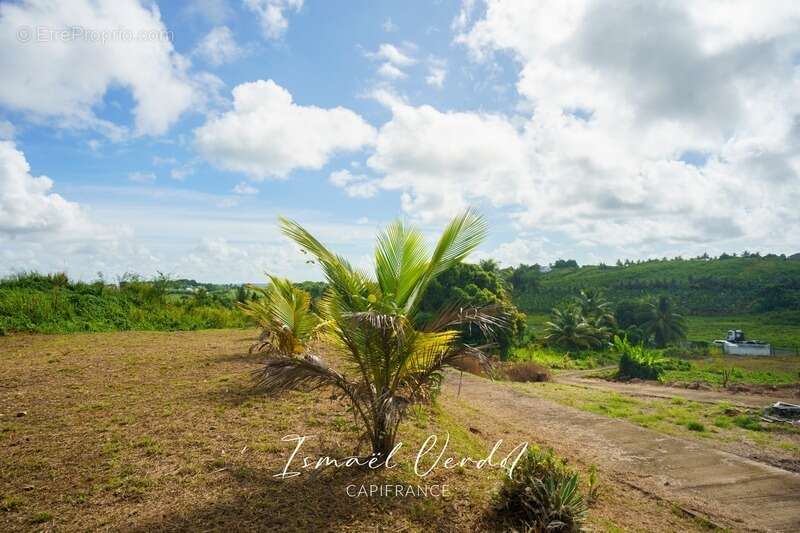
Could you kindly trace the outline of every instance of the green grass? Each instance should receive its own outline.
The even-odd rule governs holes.
[[[668,434],[680,436],[694,436],[728,442],[742,442],[772,450],[787,452],[800,459],[800,448],[796,439],[800,434],[800,428],[784,425],[770,425],[761,423],[757,412],[743,412],[725,401],[714,404],[697,402],[680,398],[667,399],[630,397],[619,393],[553,383],[526,384],[513,384],[514,388],[531,395],[548,399],[568,406],[608,417],[627,420],[637,425]],[[796,440],[789,440],[788,435],[793,435]]]
[[[48,512],[38,512],[31,516],[31,522],[35,524],[40,524],[44,523],[49,522],[53,519],[53,515]]]
[[[553,348],[539,346],[532,344],[525,347],[512,348],[509,354],[509,361],[534,362],[552,369],[591,369],[606,365],[615,364],[618,358],[617,354],[605,351],[590,351],[566,352]]]
[[[728,330],[735,329],[740,329],[744,331],[747,338],[761,340],[770,343],[774,346],[784,348],[800,349],[800,325],[789,320],[782,320],[780,315],[769,314],[765,315],[753,315],[745,316],[741,315],[723,316],[688,316],[688,339],[693,340],[711,341],[724,338]]]
[[[729,384],[766,385],[786,385],[800,382],[800,357],[795,356],[767,357],[756,357],[724,356],[691,361],[692,366],[691,370],[667,370],[661,377],[661,382],[704,382],[712,385],[721,386],[725,385],[724,374],[726,370],[730,372]]]

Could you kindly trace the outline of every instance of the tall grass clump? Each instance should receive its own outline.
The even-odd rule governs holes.
[[[499,516],[511,530],[535,533],[547,531],[558,532],[580,532],[588,510],[587,499],[581,491],[579,474],[567,466],[550,450],[542,450],[533,446],[516,466],[511,477],[507,478],[501,488],[497,498],[497,509]],[[596,487],[596,481],[591,486]]]

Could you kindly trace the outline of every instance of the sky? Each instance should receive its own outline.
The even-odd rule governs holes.
[[[800,6],[795,0],[613,1],[450,0],[428,1],[201,0],[193,2],[130,0],[0,1],[0,275],[28,270],[61,271],[86,280],[132,272],[151,277],[157,272],[211,282],[261,282],[267,272],[296,279],[321,279],[315,265],[278,232],[278,215],[298,220],[334,250],[369,268],[376,230],[399,217],[419,226],[432,240],[451,216],[470,206],[487,217],[491,234],[472,259],[495,258],[504,266],[575,258],[582,264],[641,258],[750,250],[790,254],[800,251]]]

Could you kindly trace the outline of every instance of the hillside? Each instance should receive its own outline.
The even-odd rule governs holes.
[[[734,257],[724,256],[716,259],[684,259],[656,260],[627,264],[554,268],[529,278],[526,283],[513,283],[516,268],[508,274],[514,286],[513,297],[516,304],[521,310],[531,313],[547,312],[564,299],[577,294],[580,289],[592,287],[604,290],[606,297],[613,302],[629,299],[666,295],[673,299],[685,313],[698,315],[743,314],[776,311],[800,311],[800,261],[777,256],[761,256]]]

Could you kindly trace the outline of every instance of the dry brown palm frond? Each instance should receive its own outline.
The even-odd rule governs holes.
[[[359,312],[342,313],[342,317],[346,319],[350,319],[358,323],[365,323],[377,330],[388,333],[395,334],[402,331],[408,324],[407,319],[401,315],[380,313],[376,311],[365,311]]]
[[[465,367],[464,361],[469,361],[476,362],[485,372],[489,373],[492,369],[491,357],[487,355],[487,351],[495,346],[494,344],[486,344],[480,346],[462,345],[460,349],[454,350],[445,357],[442,362],[442,366],[451,366],[464,371]]]
[[[478,328],[485,337],[492,338],[497,330],[508,327],[509,321],[509,314],[503,305],[493,304],[481,307],[467,307],[456,304],[451,304],[438,314],[433,321],[425,325],[423,331],[441,331],[458,327],[464,327],[468,330],[473,327]]]
[[[263,367],[254,372],[256,380],[256,387],[268,394],[275,394],[290,390],[312,391],[327,386],[332,386],[340,388],[349,394],[356,388],[347,381],[343,375],[329,367],[320,357],[308,353],[302,358],[298,358],[280,355],[267,360]]]

